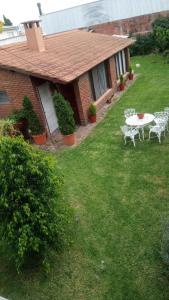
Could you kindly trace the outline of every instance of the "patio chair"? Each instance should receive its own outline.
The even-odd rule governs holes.
[[[167,113],[163,111],[159,112],[155,112],[154,114],[155,118],[162,118],[162,117],[167,115]]]
[[[137,135],[139,136],[139,140],[141,141],[139,129],[134,127],[130,127],[130,126],[125,125],[120,127],[122,132],[124,136],[124,140],[126,145],[126,140],[128,136],[132,141],[134,145],[135,148],[135,136]]]
[[[165,137],[165,125],[166,127],[165,123],[157,123],[159,124],[152,126],[153,125],[149,125],[150,130],[149,133],[149,141],[150,139],[151,133],[155,133],[157,136],[160,144],[161,142],[161,136],[163,132]]]
[[[129,108],[124,111],[124,115],[126,119],[131,116],[135,114],[136,114],[136,112],[134,108]]]
[[[166,107],[164,110],[165,114],[166,112],[169,117],[169,107]]]
[[[164,113],[160,115],[156,117],[155,117],[154,121],[157,125],[161,123],[165,124],[165,128],[168,132],[169,131],[168,126],[168,116],[166,112],[162,112]]]

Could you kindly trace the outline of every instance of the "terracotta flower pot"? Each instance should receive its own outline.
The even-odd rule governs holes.
[[[129,73],[129,77],[128,75],[129,80],[133,80],[134,74],[133,73]]]
[[[71,145],[75,144],[75,139],[76,141],[75,134],[76,133],[74,133],[67,135],[63,135],[63,138],[64,144],[68,146],[73,146]]]
[[[89,115],[89,120],[91,123],[95,123],[96,121],[96,115]]]
[[[125,89],[125,86],[122,82],[119,86],[119,90],[122,91]]]
[[[32,138],[35,144],[40,145],[42,145],[46,143],[47,137],[46,132],[44,132],[44,133],[36,135],[32,135]]]
[[[144,117],[144,113],[141,113],[137,114],[137,115],[139,119],[143,119]]]

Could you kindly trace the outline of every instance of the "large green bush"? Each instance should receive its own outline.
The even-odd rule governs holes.
[[[142,35],[137,35],[136,37],[136,41],[130,48],[130,52],[131,56],[142,55],[146,55],[152,53],[154,49],[155,51],[156,45],[156,44],[153,33],[148,33],[150,34]]]
[[[28,258],[35,256],[35,255],[45,261],[50,248],[60,249],[67,240],[66,228],[69,221],[70,211],[68,207],[64,203],[60,196],[60,190],[62,186],[62,179],[56,175],[56,166],[52,158],[43,153],[36,150],[20,137],[14,138],[4,137],[0,139],[0,223],[2,235],[9,247],[12,251],[14,259],[18,272]]]
[[[152,25],[153,30],[152,33],[151,33],[144,35],[136,35],[136,42],[130,48],[131,56],[151,54],[153,52],[163,52],[167,50],[169,50],[169,17],[167,18],[160,18],[156,19]]]
[[[160,18],[155,20],[153,24],[153,31],[154,37],[156,41],[156,44],[160,52],[162,52],[166,50],[169,50],[169,17],[167,18]]]
[[[68,101],[65,100],[63,96],[59,93],[55,92],[53,97],[55,108],[56,113],[58,120],[59,127],[60,131],[63,135],[67,135],[72,134],[75,130],[75,126],[74,113]]]

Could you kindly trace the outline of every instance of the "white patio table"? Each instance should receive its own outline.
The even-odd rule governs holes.
[[[153,114],[145,113],[143,118],[141,119],[140,120],[138,116],[136,115],[138,114],[135,114],[131,116],[126,119],[126,124],[130,126],[137,127],[139,127],[142,131],[143,141],[144,139],[144,127],[152,122],[155,118],[155,116]]]

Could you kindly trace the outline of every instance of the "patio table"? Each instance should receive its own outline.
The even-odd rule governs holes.
[[[138,118],[137,114],[135,114],[131,116],[126,119],[126,124],[130,126],[137,127],[139,127],[142,131],[143,141],[144,139],[144,126],[145,126],[151,123],[155,118],[155,116],[153,114],[145,113],[143,118],[141,119]]]

